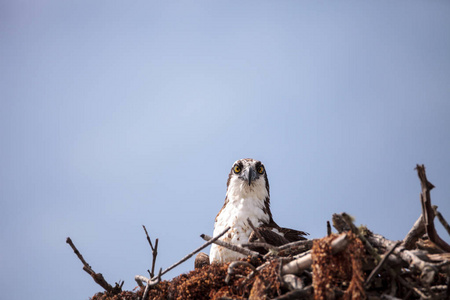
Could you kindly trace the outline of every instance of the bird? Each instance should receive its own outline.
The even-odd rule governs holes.
[[[237,245],[244,244],[256,240],[258,235],[263,237],[266,243],[278,246],[291,242],[305,239],[306,232],[281,227],[273,220],[272,213],[270,209],[270,196],[269,183],[266,170],[264,164],[260,161],[250,158],[244,158],[236,161],[233,165],[228,176],[226,197],[223,205],[215,219],[213,237],[222,233],[227,227],[231,227],[226,234],[219,239],[222,241]],[[244,255],[213,243],[210,250],[209,263],[224,263],[234,261],[246,257]],[[252,227],[258,231],[257,233],[253,231]]]

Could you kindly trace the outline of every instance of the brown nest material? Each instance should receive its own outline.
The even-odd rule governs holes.
[[[351,231],[348,235],[349,243],[345,250],[335,254],[332,253],[331,243],[338,235],[332,235],[319,240],[314,241],[312,252],[312,258],[313,262],[312,266],[313,274],[314,300],[335,299],[335,288],[338,287],[345,291],[341,299],[365,299],[364,282],[364,276],[362,268],[365,252],[363,244]]]

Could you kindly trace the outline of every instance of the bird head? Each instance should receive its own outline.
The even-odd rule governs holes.
[[[244,197],[252,194],[260,199],[264,199],[269,196],[269,185],[266,171],[264,165],[260,161],[249,158],[241,159],[235,162],[232,167],[228,178],[227,187],[227,194],[231,193],[240,196]]]

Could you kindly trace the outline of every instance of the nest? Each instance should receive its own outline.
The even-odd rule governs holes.
[[[147,233],[147,238],[151,247],[154,259],[150,278],[139,276],[135,278],[139,286],[133,291],[122,291],[123,282],[112,286],[106,282],[100,273],[95,273],[83,258],[70,239],[67,240],[83,264],[83,268],[105,291],[92,296],[91,300],[104,300],[191,299],[314,299],[318,300],[335,299],[450,299],[450,246],[440,238],[434,227],[434,217],[438,218],[450,235],[450,227],[435,206],[431,206],[430,191],[434,186],[426,180],[425,167],[417,165],[417,169],[422,188],[421,198],[422,214],[402,241],[392,241],[363,227],[356,227],[351,217],[347,213],[333,214],[332,221],[337,233],[332,233],[330,224],[328,221],[328,235],[320,239],[299,241],[277,247],[259,241],[245,245],[230,245],[219,241],[217,236],[213,238],[202,235],[207,242],[175,264],[156,275],[154,271],[158,241],[153,245]],[[247,255],[246,259],[224,264],[209,264],[208,262],[196,263],[196,269],[186,274],[182,274],[168,281],[162,281],[161,276],[212,243],[217,243],[230,249]],[[250,249],[265,248],[264,254]],[[198,254],[199,261],[205,256]]]

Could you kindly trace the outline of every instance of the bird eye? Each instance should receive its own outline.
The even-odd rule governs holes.
[[[259,166],[257,169],[257,171],[259,174],[263,174],[264,172],[264,167],[263,166]]]
[[[237,164],[234,168],[234,172],[236,173],[240,173],[241,171],[241,167],[238,165]]]

